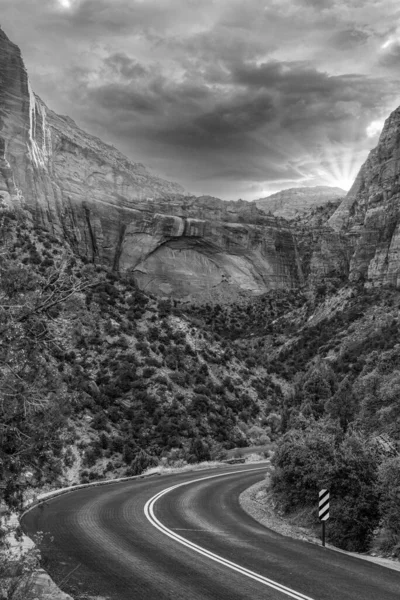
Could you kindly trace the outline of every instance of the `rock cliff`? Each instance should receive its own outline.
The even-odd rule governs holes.
[[[323,206],[344,197],[346,193],[343,189],[335,187],[321,186],[314,187],[294,188],[286,189],[267,197],[259,199],[255,201],[257,207],[266,212],[290,220],[303,215],[309,212],[316,207]]]
[[[158,294],[182,297],[233,297],[240,292],[261,293],[272,288],[286,288],[295,286],[302,282],[302,273],[297,253],[296,241],[287,223],[279,219],[269,218],[252,203],[236,202],[226,203],[214,198],[184,196],[182,187],[151,175],[142,164],[131,162],[115,148],[81,130],[70,118],[56,115],[32,90],[19,50],[0,29],[0,201],[3,205],[27,209],[35,222],[67,240],[77,253],[91,261],[103,263],[116,270],[132,273],[142,288]]]
[[[397,108],[386,121],[377,146],[370,153],[347,196],[328,222],[331,228],[338,232],[345,233],[348,239],[352,240],[354,248],[350,263],[350,281],[363,281],[369,286],[390,285],[400,288],[400,108]]]
[[[359,172],[352,187],[325,224],[315,226],[316,221],[308,215],[294,214],[294,207],[301,207],[302,211],[307,212],[307,202],[323,205],[322,198],[326,199],[326,206],[335,199],[328,195],[332,189],[336,197],[341,192],[340,188],[312,188],[315,192],[312,202],[307,197],[307,190],[287,190],[255,203],[266,211],[268,200],[271,213],[284,215],[291,220],[296,235],[303,275],[309,284],[316,283],[322,279],[330,276],[355,282],[364,283],[367,287],[386,286],[400,287],[400,106],[387,118],[376,149],[372,150]],[[321,200],[318,199],[319,189],[322,193]]]

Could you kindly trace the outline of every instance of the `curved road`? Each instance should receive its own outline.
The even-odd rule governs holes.
[[[31,511],[23,518],[23,528],[30,536],[41,530],[45,535],[42,551],[46,568],[63,590],[78,598],[98,598],[102,600],[257,600],[294,598],[298,600],[398,600],[400,596],[400,572],[314,545],[284,537],[258,524],[240,508],[238,497],[242,491],[263,478],[268,466],[236,467],[141,479],[100,487],[86,488],[58,497]]]

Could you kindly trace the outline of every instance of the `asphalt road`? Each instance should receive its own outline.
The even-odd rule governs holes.
[[[240,465],[223,469],[141,479],[97,488],[86,488],[54,499],[28,513],[23,520],[23,528],[31,536],[39,530],[46,534],[42,549],[46,568],[63,590],[80,599],[91,597],[112,600],[266,600],[282,600],[286,598],[321,600],[400,600],[400,572],[324,548],[282,536],[265,528],[243,512],[237,500],[241,492],[264,477],[267,467]]]

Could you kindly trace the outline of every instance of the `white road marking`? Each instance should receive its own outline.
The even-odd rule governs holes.
[[[200,532],[211,533],[215,534],[216,533],[220,534],[224,534],[225,532],[206,530],[208,529],[203,529],[185,528],[172,528],[173,531],[191,531]]]
[[[226,559],[182,537],[161,523],[154,513],[154,507],[156,502],[163,496],[175,489],[201,481],[207,480],[213,478],[231,475],[232,473],[226,473],[222,474],[214,475],[188,481],[166,488],[148,500],[144,508],[145,515],[151,524],[164,534],[181,544],[204,556],[205,556],[218,563],[245,576],[280,592],[296,600],[313,600],[312,598],[285,586]],[[245,472],[263,470],[261,469],[246,469],[234,472],[235,474]]]

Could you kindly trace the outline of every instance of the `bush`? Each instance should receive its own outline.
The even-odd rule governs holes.
[[[155,373],[155,369],[151,367],[145,367],[143,370],[143,377],[146,378],[150,378]]]
[[[277,448],[273,461],[276,469],[271,480],[273,492],[283,511],[287,512],[307,505],[313,506],[318,496],[318,490],[329,486],[332,475],[334,460],[334,435],[322,427],[315,425],[305,431],[297,430],[291,430],[284,435]]]
[[[307,506],[317,519],[317,506],[318,490],[325,488],[331,490],[331,514],[329,532],[330,541],[343,549],[360,552],[367,550],[374,530],[379,520],[377,478],[377,461],[374,449],[364,437],[353,432],[344,437],[341,429],[331,423],[321,421],[307,426],[302,430],[292,430],[287,433],[279,444],[273,460],[276,470],[272,478],[272,490],[278,502],[286,513]]]
[[[136,455],[131,464],[131,465],[127,471],[127,475],[138,475],[147,469],[158,465],[158,461],[157,458],[149,454],[142,449]]]
[[[210,450],[208,444],[199,438],[194,438],[191,443],[188,454],[187,459],[188,463],[195,463],[204,461],[211,460]]]
[[[174,372],[170,374],[170,378],[173,382],[182,387],[184,387],[186,382],[185,375],[182,373],[178,372]]]
[[[374,450],[365,438],[356,434],[351,434],[345,438],[336,451],[335,470],[331,484],[333,505],[329,539],[335,544],[342,548],[350,551],[363,552],[368,549],[373,533],[379,521],[379,497],[377,483],[377,461]]]
[[[385,461],[380,465],[379,472],[379,483],[380,499],[379,506],[383,525],[390,533],[400,537],[400,457],[396,456]]]

